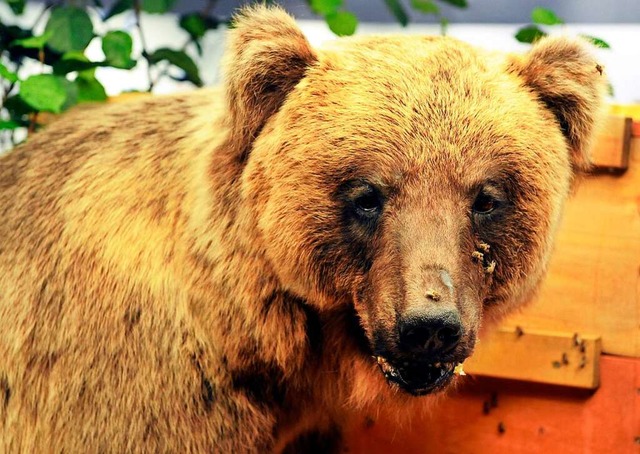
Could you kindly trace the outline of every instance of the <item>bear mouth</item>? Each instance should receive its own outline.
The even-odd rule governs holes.
[[[396,366],[389,360],[382,356],[377,356],[376,359],[380,369],[387,381],[414,396],[421,396],[443,390],[451,381],[454,376],[457,369],[462,367],[459,362],[437,362],[433,363],[419,362],[405,362],[400,366]]]

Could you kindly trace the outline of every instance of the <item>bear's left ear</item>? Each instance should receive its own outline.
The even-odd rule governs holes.
[[[580,39],[565,37],[550,37],[541,39],[528,53],[513,60],[511,69],[516,71],[524,80],[526,85],[535,93],[540,101],[554,114],[571,150],[573,168],[577,171],[588,170],[590,163],[590,147],[595,127],[604,107],[604,97],[606,90],[606,79],[603,75],[603,69],[594,58],[591,45]]]
[[[294,19],[281,9],[276,7],[255,6],[243,8],[235,17],[233,27],[229,33],[224,65],[226,81],[225,88],[232,129],[231,133],[240,148],[240,158],[244,159],[248,149],[270,116],[277,112],[288,94],[303,77],[309,66],[317,61],[317,56],[300,30],[295,23]]]

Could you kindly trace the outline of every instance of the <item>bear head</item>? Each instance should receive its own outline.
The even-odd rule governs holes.
[[[602,105],[605,80],[588,44],[576,39],[560,37],[541,39],[526,55],[493,54],[448,37],[376,36],[340,39],[320,50],[312,49],[292,19],[280,9],[258,7],[241,12],[230,35],[226,66],[226,97],[231,135],[242,166],[242,198],[251,211],[263,250],[282,287],[323,312],[342,306],[354,308],[367,347],[363,353],[376,358],[386,379],[415,396],[442,389],[451,381],[455,366],[471,354],[482,322],[497,319],[530,299],[543,278],[563,206],[577,174],[588,168],[590,142]]]

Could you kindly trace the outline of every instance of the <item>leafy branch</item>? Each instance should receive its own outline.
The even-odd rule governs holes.
[[[306,0],[312,11],[316,14],[322,16],[333,33],[339,36],[347,36],[355,34],[358,24],[358,18],[352,13],[344,9],[343,0]],[[441,11],[441,4],[446,4],[463,9],[468,7],[467,0],[411,0],[411,6],[413,10],[421,14],[425,14],[432,15],[438,19],[441,26],[442,35],[446,33],[448,21]],[[389,12],[401,26],[406,27],[410,21],[410,15],[400,0],[382,0]]]
[[[106,90],[96,75],[96,68],[109,67],[125,71],[132,70],[142,59],[147,63],[148,91],[152,91],[160,80],[167,77],[199,86],[203,85],[198,67],[189,53],[202,54],[201,41],[207,32],[216,28],[225,21],[212,15],[217,0],[208,0],[201,11],[182,15],[179,26],[190,36],[181,49],[165,48],[151,50],[145,38],[142,13],[161,14],[169,12],[176,0],[117,0],[110,9],[105,9],[100,0],[94,0],[89,4],[75,0],[56,0],[56,3],[47,3],[30,29],[8,24],[5,19],[0,24],[0,142],[14,144],[17,130],[32,132],[38,128],[39,112],[60,113],[79,103],[103,101],[107,99]],[[131,32],[111,28],[109,19],[123,13],[132,13],[135,19],[135,27]],[[105,59],[90,59],[86,54],[86,49],[93,40],[99,40]],[[15,16],[21,16],[25,10],[25,0],[5,0]],[[133,48],[134,37],[131,33],[137,36],[142,48],[140,55],[134,55]],[[24,67],[30,68],[28,74],[23,71]],[[42,33],[42,23],[46,19]],[[108,30],[101,34],[98,30]]]
[[[535,7],[531,13],[531,24],[524,27],[518,30],[515,37],[519,42],[531,44],[543,37],[549,35],[545,28],[564,25],[565,21],[561,18],[557,16],[555,12],[549,9],[540,7]],[[602,48],[610,48],[609,44],[600,38],[595,37],[588,35],[579,35],[591,42],[596,46]]]

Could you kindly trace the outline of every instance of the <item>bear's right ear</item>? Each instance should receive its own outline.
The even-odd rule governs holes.
[[[229,33],[224,65],[226,77],[225,89],[234,140],[241,148],[239,158],[244,160],[248,149],[270,116],[277,112],[288,94],[303,77],[308,67],[317,61],[317,56],[300,30],[295,23],[294,19],[281,9],[276,7],[255,6],[244,8],[235,16],[233,26]]]

